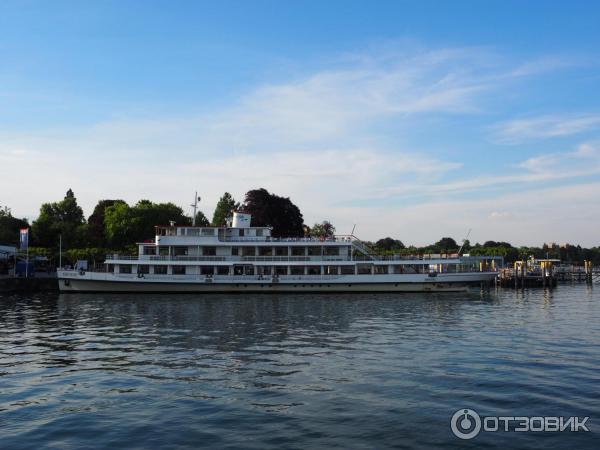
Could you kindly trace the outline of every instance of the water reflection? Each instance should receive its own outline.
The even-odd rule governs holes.
[[[277,448],[302,442],[304,446],[394,446],[401,442],[416,446],[454,444],[447,425],[448,416],[466,403],[491,413],[529,409],[552,414],[569,411],[600,415],[597,389],[600,298],[582,285],[569,290],[543,291],[496,291],[446,295],[267,295],[243,296],[88,295],[74,294],[5,297],[0,300],[0,415],[7,427],[0,431],[0,438],[12,448],[40,447],[50,442],[85,448],[128,447],[196,447],[198,442],[236,447]],[[570,436],[566,442],[580,446],[588,444],[584,437]],[[522,448],[532,444],[525,436],[516,441]],[[424,434],[417,424],[426,424],[429,431]]]

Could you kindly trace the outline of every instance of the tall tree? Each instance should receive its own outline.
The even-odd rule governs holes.
[[[434,246],[440,251],[446,251],[444,252],[454,251],[458,250],[459,246],[458,245],[454,239],[450,237],[444,237],[434,244]]]
[[[326,220],[321,223],[315,223],[311,229],[309,234],[313,237],[324,238],[329,238],[334,236],[336,229],[329,221]]]
[[[298,207],[292,203],[290,199],[271,194],[263,188],[252,190],[247,192],[241,209],[245,212],[252,215],[252,224],[255,226],[268,226],[273,228],[272,235],[276,237],[295,236],[304,236],[303,221],[303,217]]]
[[[19,239],[19,232],[20,228],[24,228],[29,226],[27,219],[19,219],[12,216],[11,210],[7,207],[0,207],[0,244],[18,245]]]
[[[185,215],[181,208],[172,203],[154,203],[148,200],[141,200],[133,207],[134,214],[138,221],[139,232],[137,240],[146,240],[155,237],[155,226],[160,225],[167,225],[171,222],[174,222],[178,225],[183,226],[191,225],[191,218]]]
[[[70,188],[62,201],[58,202],[42,204],[38,218],[33,222],[32,229],[32,238],[36,245],[46,247],[54,247],[58,244],[59,236],[62,236],[63,243],[66,247],[79,245],[84,238],[85,228],[85,220],[82,208],[77,203],[76,197]]]
[[[232,212],[239,207],[239,202],[238,204],[229,192],[225,192],[218,202],[214,211],[212,221],[212,226],[223,226],[226,224],[226,220],[232,216]]]
[[[208,219],[205,214],[201,211],[197,211],[196,216],[195,224],[199,227],[207,227],[211,225]]]
[[[110,207],[117,203],[124,203],[123,200],[107,200],[99,200],[88,220],[88,225],[89,245],[95,247],[107,247],[108,245],[104,221],[106,208]]]
[[[400,240],[396,240],[390,237],[386,237],[375,242],[374,246],[378,249],[385,251],[401,250],[405,248],[405,246]]]
[[[117,201],[112,205],[105,208],[104,215],[105,234],[108,246],[115,249],[122,248],[135,242],[141,240],[137,236],[139,229],[139,222],[135,215],[134,210],[125,201]]]
[[[131,207],[121,200],[106,208],[104,220],[106,236],[110,245],[115,248],[121,248],[145,240],[153,239],[155,235],[155,225],[168,225],[173,222],[181,226],[191,225],[191,218],[185,215],[181,208],[172,203],[154,203],[148,200],[140,200],[135,206]],[[205,223],[209,222],[204,217]]]

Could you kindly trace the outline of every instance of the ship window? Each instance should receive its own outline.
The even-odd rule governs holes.
[[[112,273],[114,273],[114,266],[113,264],[109,264],[108,266],[107,264],[107,272]]]
[[[375,274],[388,274],[388,267],[386,266],[379,265],[375,266]]]
[[[353,275],[355,271],[355,267],[353,266],[342,266],[341,269],[341,273],[345,275]]]
[[[337,275],[338,273],[338,266],[326,266],[325,269],[325,274],[330,275]]]
[[[403,265],[394,265],[393,268],[393,273],[397,274],[401,274],[405,272],[404,271]]]
[[[149,274],[149,266],[147,265],[139,265],[137,269],[137,273],[140,274]]]
[[[258,266],[257,269],[257,274],[260,275],[271,275],[271,267],[269,266]]]
[[[131,265],[120,265],[119,268],[119,273],[125,274],[129,274],[132,273],[132,269]]]
[[[186,266],[172,266],[172,274],[175,275],[185,275],[186,271]]]
[[[187,229],[187,235],[190,236],[199,236],[200,234],[200,229],[198,228],[191,228]]]
[[[308,255],[311,256],[320,256],[322,253],[322,249],[319,245],[319,247],[315,246],[310,246],[312,247],[308,247]]]
[[[202,252],[203,255],[206,256],[215,256],[216,254],[216,247],[203,247]]]
[[[173,247],[173,252],[174,256],[184,256],[188,254],[188,249],[187,247],[177,246],[178,247]]]
[[[304,266],[291,266],[291,274],[294,275],[303,275],[304,273]]]
[[[231,252],[231,254],[235,256],[238,255],[239,255],[239,248],[237,247],[232,247]]]
[[[285,266],[276,266],[275,269],[275,274],[280,275],[286,275],[287,273],[287,267]]]
[[[229,275],[229,267],[227,266],[217,266],[217,274],[220,275]]]
[[[275,255],[278,256],[288,256],[288,248],[286,247],[276,247],[275,250]]]
[[[305,254],[305,247],[292,247],[292,256],[304,256]]]
[[[358,274],[370,274],[371,272],[371,265],[360,264],[357,266],[357,270]]]
[[[321,267],[319,266],[309,266],[308,269],[308,275],[320,275],[321,273]]]
[[[263,230],[261,229],[256,229],[256,236],[259,237],[263,236]]]
[[[243,247],[242,250],[242,255],[245,256],[255,256],[255,248],[253,247]]]
[[[167,274],[167,266],[162,266],[154,266],[154,274],[163,275],[163,274]]]
[[[339,248],[340,247],[325,247],[324,250],[324,254],[328,256],[339,256],[340,253]]]
[[[162,256],[168,256],[169,254],[169,247],[165,246],[161,246],[163,247],[159,247],[159,255]]]
[[[214,236],[214,229],[212,228],[202,228],[201,231],[201,235],[204,236]]]
[[[244,229],[239,229],[239,237],[244,237]]]
[[[259,256],[272,256],[272,247],[259,247]]]
[[[213,275],[214,273],[214,267],[212,266],[201,266],[200,271],[201,275]]]
[[[153,246],[144,246],[143,249],[143,255],[154,255],[155,253],[155,247]]]

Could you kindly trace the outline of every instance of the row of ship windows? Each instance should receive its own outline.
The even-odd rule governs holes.
[[[131,274],[135,271],[139,274],[161,274],[184,275],[188,274],[213,275],[298,275],[317,275],[324,274],[328,275],[347,274],[404,274],[427,273],[431,270],[428,265],[393,265],[390,269],[387,265],[377,266],[365,265],[349,266],[288,266],[267,266],[181,266],[175,265],[171,266],[161,265],[152,266],[148,265],[138,265],[134,270],[134,266],[120,264],[116,272],[123,274]],[[456,272],[458,268],[454,266],[448,266],[445,271]],[[107,272],[115,272],[115,265],[107,265]]]
[[[291,252],[288,252],[288,247],[245,246],[243,247],[231,247],[231,255],[236,256],[312,256],[340,256],[340,247],[323,247],[319,246],[297,247],[291,247]],[[190,253],[190,247],[185,246],[160,246],[158,249],[158,255],[163,256],[188,256]],[[217,247],[213,246],[205,246],[199,248],[191,247],[192,251],[196,254],[200,254],[203,256],[217,256]],[[143,249],[143,255],[156,255],[156,246],[145,246]]]
[[[196,237],[200,236],[205,237],[217,236],[217,230],[219,230],[219,236],[223,234],[223,229],[213,228],[189,228],[185,227],[179,228],[166,228],[162,227],[157,230],[157,236],[185,236]],[[268,233],[264,233],[265,229],[263,228],[248,228],[246,229],[240,228],[238,229],[227,229],[226,236],[237,236],[241,237],[248,236],[254,236],[259,237],[268,236]]]

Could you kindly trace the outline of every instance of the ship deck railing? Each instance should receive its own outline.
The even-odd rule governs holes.
[[[500,260],[502,257],[482,256],[465,256],[438,254],[412,255],[389,255],[381,256],[375,259],[365,256],[316,255],[300,256],[244,256],[230,255],[226,256],[208,255],[196,255],[192,256],[186,255],[131,255],[109,254],[105,257],[107,262],[120,260],[125,261],[149,261],[196,262],[223,262],[227,261],[234,262],[319,262],[351,262],[394,261],[400,262],[423,261],[442,260],[455,263],[480,261],[483,260]]]

